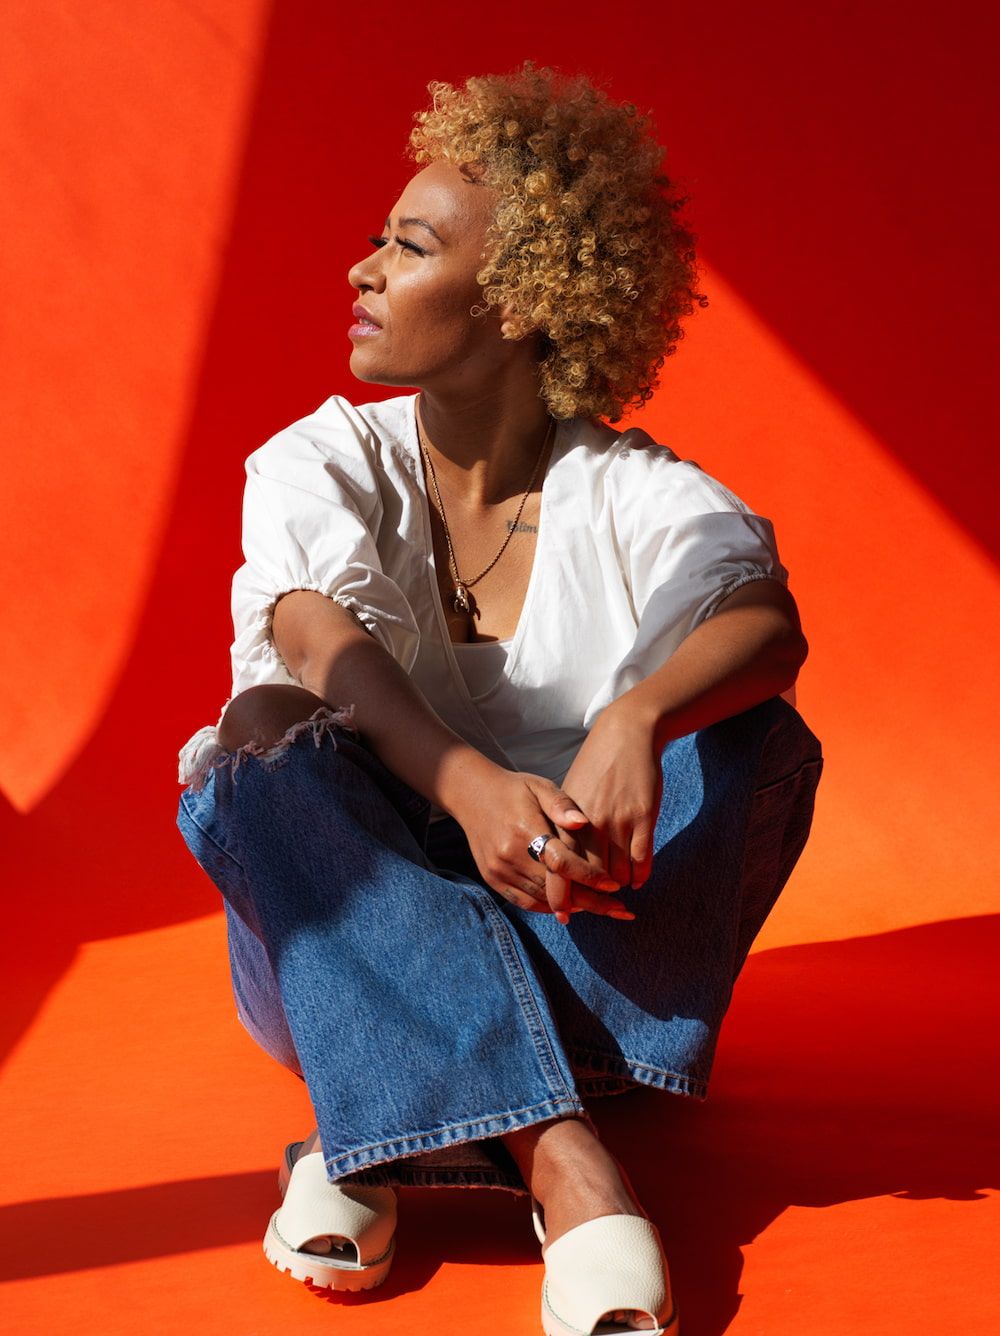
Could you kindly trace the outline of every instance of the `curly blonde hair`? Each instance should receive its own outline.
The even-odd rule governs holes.
[[[643,407],[659,385],[657,373],[684,333],[679,321],[709,300],[694,288],[699,276],[694,250],[696,238],[677,215],[688,201],[658,169],[666,150],[644,131],[650,122],[631,102],[616,104],[585,75],[567,76],[527,59],[511,74],[470,77],[461,88],[437,80],[427,84],[434,107],[415,113],[406,153],[420,164],[444,159],[458,166],[475,165],[478,179],[497,190],[500,198],[489,227],[485,265],[475,274],[487,306],[472,308],[474,316],[507,301],[515,313],[509,338],[540,332],[540,393],[555,418],[580,416],[619,421],[626,409]]]

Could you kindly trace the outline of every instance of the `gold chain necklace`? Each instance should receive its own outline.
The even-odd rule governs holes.
[[[455,583],[453,606],[455,611],[469,613],[471,609],[468,590],[487,574],[499,559],[514,533],[523,508],[531,491],[547,446],[556,424],[556,419],[552,418],[526,492],[521,501],[511,529],[494,559],[478,576],[468,581],[462,581],[458,573],[457,564],[432,461],[424,443],[418,414],[416,419],[418,439],[423,456],[428,466],[435,495],[441,516],[449,553],[449,566]]]

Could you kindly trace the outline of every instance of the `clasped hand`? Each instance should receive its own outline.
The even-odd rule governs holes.
[[[551,912],[565,925],[571,913],[584,910],[611,917],[634,918],[612,893],[627,884],[637,888],[647,880],[652,866],[654,831],[662,795],[662,771],[650,731],[631,719],[614,713],[608,708],[601,714],[579,750],[560,787],[542,776],[499,768],[457,818],[465,831],[473,858],[486,883],[509,901],[533,912]],[[527,851],[530,841],[543,833],[553,833],[537,863]]]

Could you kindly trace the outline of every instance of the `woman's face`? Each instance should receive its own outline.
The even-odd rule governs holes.
[[[474,181],[455,165],[442,161],[431,164],[410,179],[392,209],[376,249],[348,270],[349,283],[359,291],[357,299],[380,328],[367,334],[357,327],[362,316],[352,316],[350,369],[359,380],[381,384],[423,387],[474,385],[520,346],[501,337],[500,328],[505,312],[494,308],[485,316],[472,317],[469,310],[482,300],[482,290],[474,278],[483,263],[487,229],[497,200],[496,191]]]

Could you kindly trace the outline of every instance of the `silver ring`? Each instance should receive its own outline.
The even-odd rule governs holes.
[[[542,862],[542,855],[545,845],[548,840],[555,838],[553,834],[549,833],[537,837],[527,846],[529,855],[536,861]]]

